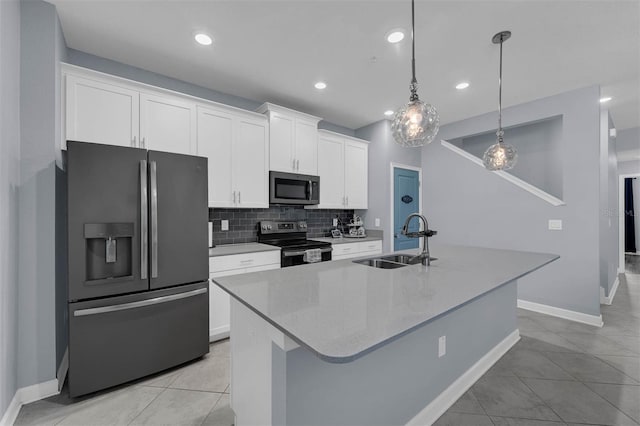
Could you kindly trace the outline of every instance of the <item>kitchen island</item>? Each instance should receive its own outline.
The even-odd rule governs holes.
[[[409,265],[394,269],[379,269],[345,260],[293,267],[215,279],[215,283],[232,296],[231,315],[231,402],[238,426],[261,424],[373,425],[430,424],[519,339],[516,318],[517,279],[557,259],[557,255],[459,246],[435,246],[431,252],[439,258],[431,266]]]

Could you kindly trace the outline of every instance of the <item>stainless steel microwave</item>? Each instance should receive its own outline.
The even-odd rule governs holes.
[[[270,191],[270,195],[269,200],[270,204],[303,205],[310,205],[319,204],[320,179],[319,176],[297,174],[273,171],[269,171],[270,183],[269,187]]]

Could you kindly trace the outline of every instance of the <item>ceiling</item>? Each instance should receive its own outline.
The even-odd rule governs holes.
[[[161,1],[50,0],[57,8],[68,47],[227,93],[259,101],[268,101],[322,117],[329,122],[355,129],[382,119],[384,110],[393,109],[408,101],[410,73],[410,36],[394,46],[385,41],[385,34],[394,27],[410,30],[410,2],[406,0],[332,1],[328,0],[252,1],[239,0]],[[595,84],[601,85],[601,94],[613,98],[607,105],[618,129],[640,126],[640,2],[616,0],[494,1],[416,0],[416,63],[420,99],[437,106],[442,124],[497,110],[498,48],[490,39],[499,30],[511,30],[514,36],[504,44],[503,106],[508,106]],[[195,44],[193,37],[195,31],[205,31],[215,39],[213,45],[206,47]],[[467,90],[457,91],[454,86],[464,80],[471,84]],[[324,80],[328,86],[323,92],[314,88],[315,81]]]

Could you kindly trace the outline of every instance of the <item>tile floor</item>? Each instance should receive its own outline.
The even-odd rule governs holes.
[[[613,306],[601,306],[605,327],[598,328],[522,310],[518,311],[521,340],[436,422],[435,426],[554,426],[611,425],[636,426],[640,424],[640,275],[621,275],[621,281]],[[26,405],[21,409],[15,425],[232,425],[234,420],[229,404],[229,341],[212,344],[210,353],[200,360],[132,384],[72,401],[63,394]]]

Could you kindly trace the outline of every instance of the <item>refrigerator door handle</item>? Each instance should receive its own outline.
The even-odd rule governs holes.
[[[119,311],[126,310],[155,305],[199,295],[207,292],[207,288],[202,288],[190,291],[166,296],[157,297],[145,300],[101,307],[91,308],[77,310],[73,312],[73,316],[76,317],[100,314],[109,313]]]
[[[148,269],[148,202],[147,179],[147,160],[140,160],[140,206],[141,252],[140,254],[141,258],[140,265],[141,271],[140,276],[142,280],[147,279]]]
[[[150,196],[151,208],[150,216],[151,224],[151,278],[157,278],[158,274],[158,201],[157,178],[157,165],[155,161],[150,161],[150,184],[151,198]]]

